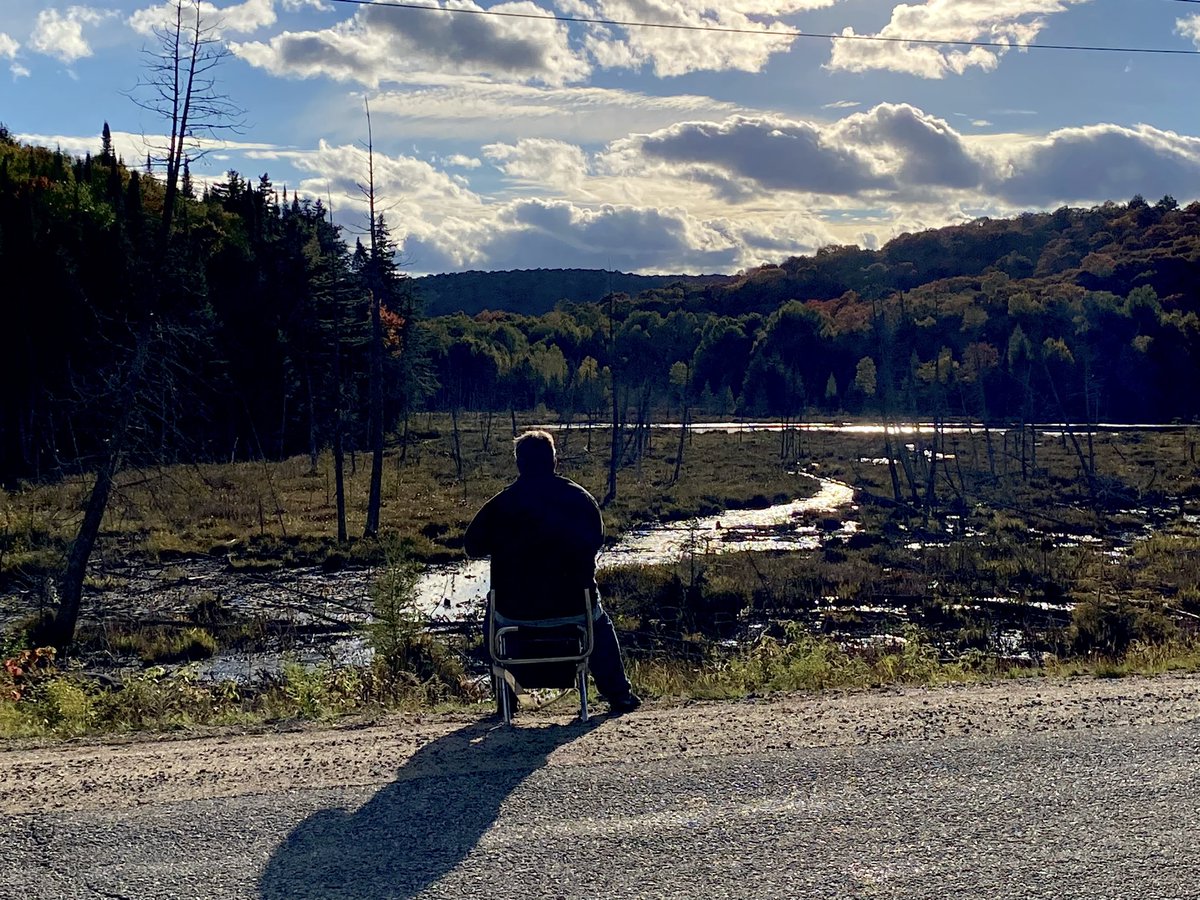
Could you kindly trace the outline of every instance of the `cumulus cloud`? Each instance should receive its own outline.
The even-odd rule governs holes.
[[[872,157],[874,170],[885,172],[894,179],[897,187],[921,188],[926,186],[967,189],[980,185],[986,178],[984,163],[968,149],[962,137],[946,122],[908,104],[879,104],[868,112],[850,115],[829,131],[832,144],[855,146],[865,155]]]
[[[872,170],[870,160],[852,147],[831,142],[818,124],[781,118],[734,116],[720,123],[688,122],[645,135],[614,142],[605,156],[605,162],[615,173],[637,171],[645,160],[664,163],[680,176],[696,178],[719,188],[727,197],[752,196],[758,192],[739,183],[749,181],[759,188],[841,194],[891,186],[888,180]]]
[[[467,268],[504,269],[544,266],[556,267],[617,268],[627,271],[726,271],[738,265],[744,248],[730,235],[677,209],[607,206],[591,209],[565,202],[530,199],[510,202],[497,209],[484,221],[450,220],[435,229],[406,236],[403,253],[419,271],[438,271]]]
[[[1048,17],[1090,0],[927,0],[923,5],[900,4],[894,7],[891,19],[878,34],[886,38],[921,40],[979,41],[1022,44],[1032,42],[1046,25]],[[1004,48],[954,47],[910,43],[906,41],[882,42],[855,40],[834,40],[829,69],[857,72],[879,69],[901,72],[928,79],[937,79],[952,75],[961,75],[973,67],[989,72],[997,67]],[[851,27],[842,32],[848,36],[856,34]]]
[[[1060,203],[1087,203],[1115,199],[1126,199],[1138,193],[1151,198],[1169,194],[1186,198],[1200,195],[1200,138],[1180,135],[1143,125],[1133,128],[1107,124],[1059,130],[1014,150],[1000,169],[993,189],[1008,201],[1021,205],[1048,206]]]
[[[351,18],[325,30],[281,33],[267,42],[232,43],[231,50],[248,63],[276,75],[304,78],[320,76],[377,87],[380,83],[409,81],[415,73],[487,77],[512,82],[536,81],[555,86],[582,80],[591,72],[588,63],[570,47],[567,28],[561,23],[531,19],[402,10],[380,6],[365,6]],[[548,16],[548,12],[527,0],[490,6],[491,11]],[[481,10],[472,0],[444,0],[442,9]]]
[[[92,55],[92,50],[83,33],[84,26],[98,24],[112,13],[84,6],[71,6],[62,14],[56,7],[39,11],[29,42],[30,48],[40,53],[54,57],[67,64]]]
[[[1200,47],[1200,14],[1176,20],[1176,29],[1177,33],[1192,40],[1199,49]]]
[[[774,192],[796,192],[833,204],[886,203],[946,210],[958,203],[978,207],[996,203],[1032,208],[1127,198],[1131,195],[1193,197],[1200,194],[1200,139],[1141,125],[1135,128],[1106,124],[1056,131],[1040,138],[1026,135],[962,135],[945,121],[907,104],[882,104],[831,123],[764,117],[733,116],[719,122],[689,122],[612,142],[597,158],[597,169],[615,176],[706,184],[721,201],[761,204]]]
[[[274,6],[275,0],[250,0],[220,7],[205,0],[201,0],[199,7],[202,26],[212,28],[214,35],[235,34],[248,34],[276,23],[277,17]],[[168,1],[155,6],[141,9],[133,13],[128,20],[130,27],[144,36],[151,36],[155,30],[172,27],[176,20],[177,4]],[[188,3],[183,6],[185,26],[195,20],[195,7]],[[296,0],[285,0],[285,6],[297,7]]]
[[[677,26],[670,28],[613,28],[596,26],[585,42],[588,50],[599,65],[609,68],[640,68],[649,65],[658,77],[680,76],[691,72],[734,70],[760,72],[773,55],[790,49],[793,39],[791,26],[771,18],[782,14],[831,5],[835,0],[732,0],[722,3],[711,0],[598,0],[595,9],[596,17],[618,21],[645,21]],[[704,29],[735,29],[754,33],[713,33]],[[779,35],[772,40],[764,35]]]
[[[498,168],[509,177],[530,183],[543,185],[561,190],[578,188],[588,173],[588,157],[580,147],[560,141],[536,138],[519,140],[516,144],[494,143],[483,147],[484,156],[496,163]]]
[[[477,169],[481,167],[482,163],[480,159],[461,154],[453,154],[439,160],[444,165],[450,167],[470,169]]]
[[[14,59],[20,48],[20,43],[4,32],[0,32],[0,58]]]
[[[867,112],[853,114],[833,124],[769,117],[732,116],[721,123],[690,122],[614,142],[602,157],[605,165],[613,172],[635,172],[655,165],[713,186],[728,199],[752,199],[764,189],[841,196],[856,196],[872,192],[899,193],[925,188],[969,189],[985,181],[984,164],[947,123],[906,104],[881,104]]]

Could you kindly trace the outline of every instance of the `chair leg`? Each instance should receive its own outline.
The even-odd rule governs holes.
[[[502,681],[500,685],[502,714],[504,723],[507,725],[512,725],[512,718],[511,695],[507,683]]]
[[[506,725],[511,725],[514,711],[514,694],[508,682],[508,673],[502,668],[497,666],[493,668],[492,683],[496,700],[497,709]]]
[[[577,677],[578,689],[580,697],[580,720],[585,723],[589,720],[588,699],[588,690],[587,686],[588,672],[586,668],[581,668],[578,673]]]

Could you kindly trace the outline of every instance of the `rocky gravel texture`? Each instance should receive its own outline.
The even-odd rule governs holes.
[[[784,696],[729,703],[652,704],[628,716],[573,723],[569,699],[544,711],[519,713],[515,729],[467,715],[401,717],[334,727],[0,750],[0,897],[258,898],[511,897],[1200,897],[1200,677],[1028,680],[979,685]]]

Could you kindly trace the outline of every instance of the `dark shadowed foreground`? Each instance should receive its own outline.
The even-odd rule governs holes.
[[[514,733],[457,717],[400,718],[367,726],[0,752],[0,837],[7,855],[0,873],[0,896],[169,898],[600,897],[1193,898],[1200,879],[1200,854],[1193,836],[1200,798],[1200,678],[1168,677],[1154,679],[1042,681],[773,698],[759,701],[650,708],[584,729],[564,714],[528,714]]]
[[[552,750],[581,736],[597,722],[594,718],[590,723],[519,729],[495,729],[495,721],[465,726],[422,747],[402,767],[395,781],[380,790],[356,811],[336,808],[319,811],[301,822],[272,854],[259,885],[264,900],[285,900],[299,896],[334,898],[375,898],[415,896],[464,862],[497,818],[507,797],[546,761]]]

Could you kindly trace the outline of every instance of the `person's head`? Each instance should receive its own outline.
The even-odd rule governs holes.
[[[514,451],[518,472],[522,475],[552,474],[556,467],[556,451],[552,435],[544,430],[533,430],[522,433],[514,441]]]

